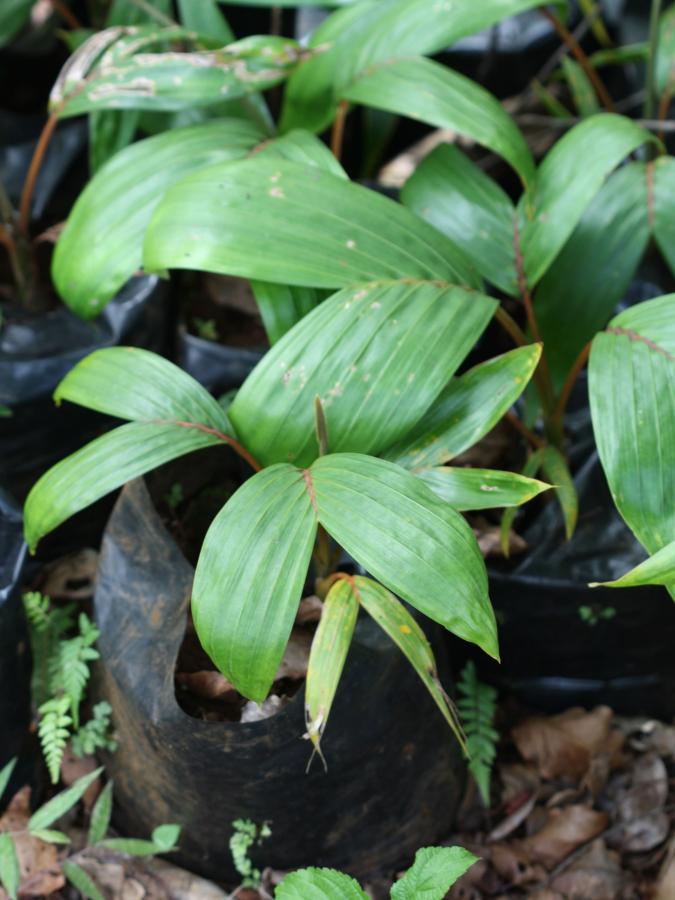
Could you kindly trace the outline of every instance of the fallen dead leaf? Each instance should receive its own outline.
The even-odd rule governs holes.
[[[52,893],[62,887],[65,883],[58,864],[56,847],[31,836],[26,830],[31,813],[30,806],[31,789],[25,786],[17,792],[4,813],[0,818],[0,833],[11,832],[19,863],[21,888],[28,884],[33,896],[40,896]],[[32,896],[23,892],[20,896]]]
[[[529,797],[526,797],[523,803],[512,812],[497,826],[492,830],[488,836],[488,842],[497,842],[502,841],[516,830],[525,820],[529,816],[533,809],[537,799],[537,793],[533,793]]]
[[[668,774],[662,759],[654,753],[648,753],[636,759],[627,784],[619,783],[614,798],[618,828],[614,829],[613,844],[628,852],[644,852],[655,848],[667,838],[671,823],[663,808],[668,796]]]
[[[546,871],[540,863],[533,861],[530,851],[519,840],[508,843],[491,845],[490,854],[490,861],[501,878],[509,885],[514,885],[518,886],[542,882],[546,875]]]
[[[239,277],[213,274],[203,274],[203,280],[208,294],[213,303],[219,306],[236,310],[252,316],[259,316],[259,311],[250,284],[247,280]]]
[[[595,840],[586,851],[570,864],[568,868],[554,879],[551,886],[558,891],[568,900],[619,900],[627,887],[630,879],[621,867],[618,854],[609,851],[602,840]]]
[[[98,563],[98,552],[90,548],[86,548],[56,560],[45,568],[44,581],[41,587],[42,593],[52,598],[68,600],[80,600],[87,599],[93,596]]]
[[[501,531],[500,526],[491,524],[482,517],[473,517],[471,524],[481,552],[484,558],[495,556],[503,556],[501,544]],[[508,540],[509,556],[513,556],[524,552],[527,548],[527,542],[513,530],[510,530]]]
[[[606,812],[595,810],[580,803],[560,809],[553,809],[548,812],[547,822],[541,830],[523,840],[522,845],[530,859],[542,863],[547,869],[551,869],[567,857],[571,852],[598,835],[606,828],[609,818]]]
[[[612,766],[616,762],[624,739],[622,734],[611,727],[612,711],[607,706],[599,706],[589,713],[580,708],[573,708],[559,715],[550,717],[537,716],[529,718],[512,730],[512,737],[522,757],[535,764],[541,776],[548,779],[562,776],[578,780],[587,774],[593,754],[606,754]]]
[[[217,699],[229,695],[236,695],[236,689],[221,673],[214,670],[208,670],[189,673],[182,672],[176,674],[176,681],[182,686],[188,689],[197,696],[207,699]]]
[[[317,622],[321,619],[323,604],[319,597],[315,595],[309,595],[301,600],[295,622],[298,625],[304,625]]]
[[[98,761],[92,756],[78,758],[72,751],[69,743],[65,749],[61,765],[61,778],[65,786],[70,786],[81,777],[90,774],[98,767]],[[89,812],[93,806],[103,787],[103,780],[99,777],[89,786],[82,799],[85,811]]]
[[[294,628],[292,632],[279,667],[275,676],[276,681],[284,678],[299,679],[306,677],[312,639],[312,635],[303,629]]]

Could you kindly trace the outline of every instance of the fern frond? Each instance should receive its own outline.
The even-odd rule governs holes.
[[[492,768],[496,754],[496,747],[500,736],[493,726],[496,709],[497,691],[489,685],[484,684],[478,680],[474,663],[470,660],[462,671],[458,689],[461,696],[457,703],[461,721],[467,738],[467,748],[469,759],[469,770],[473,776],[484,804],[488,807],[490,800],[490,785]]]
[[[54,695],[64,694],[69,700],[70,710],[75,729],[79,729],[79,707],[84,695],[90,675],[90,662],[99,658],[98,652],[91,645],[98,639],[99,631],[83,612],[78,619],[79,633],[76,637],[61,642],[56,652],[50,661],[50,688]]]
[[[61,763],[66,744],[70,736],[70,728],[73,719],[68,715],[70,703],[66,696],[50,699],[39,708],[40,719],[38,733],[43,753],[52,783],[56,784],[59,779]]]
[[[113,752],[117,746],[117,742],[111,731],[111,721],[112,707],[105,700],[94,706],[92,710],[93,718],[81,726],[73,736],[71,742],[71,746],[74,754],[79,757],[91,755],[98,749],[103,749]]]

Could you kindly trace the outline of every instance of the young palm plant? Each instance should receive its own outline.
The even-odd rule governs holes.
[[[481,293],[429,279],[374,280],[338,291],[287,332],[251,373],[226,412],[198,383],[171,363],[147,351],[129,348],[101,349],[80,362],[60,384],[55,396],[128,421],[50,469],[33,488],[25,507],[26,538],[31,547],[66,518],[132,478],[197,448],[216,445],[232,447],[254,471],[225,505],[208,530],[197,565],[192,605],[197,633],[210,658],[243,695],[261,702],[269,691],[290,633],[311,562],[324,610],[311,652],[306,696],[308,733],[318,748],[361,605],[404,651],[459,737],[454,715],[437,677],[433,655],[415,619],[398,598],[492,656],[498,657],[496,626],[488,595],[486,572],[476,539],[460,511],[523,503],[549,486],[516,474],[441,465],[479,440],[502,416],[526,386],[541,354],[538,344],[518,349],[455,376],[455,372],[493,316],[497,303]],[[336,569],[337,548],[345,550],[369,575],[351,576]]]

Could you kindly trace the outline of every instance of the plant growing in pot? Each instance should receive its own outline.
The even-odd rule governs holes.
[[[295,326],[266,355],[240,389],[227,413],[193,380],[170,363],[144,351],[124,348],[99,351],[77,365],[58,388],[57,397],[131,420],[57,465],[34,488],[26,504],[26,537],[32,546],[60,521],[112,489],[166,461],[203,446],[232,447],[254,471],[219,512],[207,532],[194,575],[161,527],[142,486],[134,482],[122,495],[107,532],[96,600],[105,686],[122,738],[113,762],[121,808],[141,819],[156,801],[166,813],[172,806],[185,826],[184,851],[192,865],[213,873],[223,864],[219,850],[233,818],[273,819],[272,836],[265,844],[266,860],[339,862],[357,871],[392,862],[450,823],[458,789],[456,749],[438,729],[442,724],[399,668],[400,650],[383,651],[380,628],[403,652],[455,732],[455,717],[438,680],[434,657],[418,623],[396,594],[428,617],[496,656],[496,637],[482,558],[470,527],[457,510],[523,502],[547,486],[519,475],[436,466],[414,474],[383,456],[405,458],[400,448],[427,414],[441,424],[446,446],[458,453],[490,429],[523,390],[539,358],[539,346],[523,347],[454,378],[455,371],[491,318],[497,303],[478,292],[421,277],[370,281],[337,292]],[[185,628],[185,603],[191,590],[194,623],[202,644],[218,668],[241,693],[262,703],[275,679],[313,560],[314,585],[323,598],[323,613],[312,644],[305,696],[306,724],[299,697],[270,719],[249,724],[199,722],[180,713],[170,677]],[[387,199],[379,197],[383,247],[392,238],[419,258],[446,241]],[[327,776],[316,768],[298,789],[308,750],[298,739],[304,729],[318,749],[329,717],[335,723]],[[335,560],[339,545],[370,574],[349,575]],[[409,824],[392,843],[389,820],[404,810]],[[351,694],[334,697],[351,641],[347,671]],[[395,779],[397,790],[373,790],[373,782]],[[361,605],[373,620],[356,622]],[[364,191],[337,178],[340,189]],[[135,775],[143,778],[142,806]]]

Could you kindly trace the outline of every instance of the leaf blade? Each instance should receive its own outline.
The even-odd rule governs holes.
[[[515,123],[494,96],[474,81],[436,62],[422,57],[403,59],[394,59],[365,71],[340,94],[343,99],[406,116],[436,127],[450,130],[472,139],[503,157],[517,173],[526,186],[533,180],[535,172],[534,162],[523,136]]]
[[[132,479],[149,471],[164,463],[197,449],[222,443],[221,439],[196,427],[185,427],[174,424],[159,424],[144,422],[132,422],[121,426],[101,436],[55,465],[36,482],[27,498],[24,511],[24,530],[26,541],[31,549],[35,548],[40,539],[68,518]]]
[[[472,531],[461,515],[440,500],[417,478],[394,464],[359,454],[343,453],[319,457],[310,469],[320,523],[339,544],[390,590],[458,636],[476,644],[491,656],[498,657],[495,620],[488,596],[485,566]],[[453,602],[448,608],[447,595],[452,590]]]
[[[205,538],[196,568],[192,601],[194,623],[202,646],[220,670],[242,694],[258,702],[264,700],[273,681],[295,618],[317,528],[313,506],[301,471],[287,464],[278,464],[262,470],[242,485],[214,519]],[[228,616],[223,615],[223,597],[227,598]]]
[[[154,209],[167,188],[184,174],[221,160],[241,157],[266,135],[256,127],[240,118],[208,122],[171,131],[142,140],[120,151],[98,171],[78,197],[56,246],[52,264],[52,275],[57,291],[70,308],[83,318],[93,318],[141,266],[143,236]]]
[[[541,355],[541,345],[534,344],[505,353],[478,365],[451,381],[415,427],[403,440],[387,449],[382,456],[408,469],[414,470],[441,465],[470,447],[491,430],[523,391],[531,378]]]
[[[462,847],[426,847],[417,851],[414,864],[402,878],[392,886],[391,900],[443,900],[449,889],[479,859]]]
[[[416,474],[435,494],[459,511],[519,506],[527,502],[553,486],[516,473],[503,471],[470,468],[434,467],[420,470]]]
[[[331,587],[324,601],[321,617],[312,642],[307,672],[305,694],[305,717],[308,737],[318,752],[336,693],[358,617],[359,603],[349,582],[341,578]]]
[[[357,575],[354,579],[354,588],[358,593],[359,601],[366,611],[400,649],[413,667],[461,745],[465,748],[465,740],[457,720],[456,712],[438,677],[437,667],[433,652],[420,626],[399,600],[388,590],[371,579]]]
[[[379,452],[409,430],[436,397],[484,329],[496,306],[494,301],[482,295],[429,283],[392,282],[345,289],[326,300],[271,349],[243,384],[231,406],[228,415],[244,445],[264,464],[286,461],[307,466],[318,455],[313,416],[313,401],[318,394],[327,418],[330,451]]]
[[[155,212],[146,235],[143,256],[146,269],[154,271],[175,268],[197,269],[284,284],[335,289],[367,281],[405,277],[446,281],[478,287],[480,282],[461,252],[452,243],[394,201],[312,164],[300,164],[259,155],[249,160],[215,165],[182,179],[166,193]],[[264,254],[260,252],[260,234],[266,237]]]

